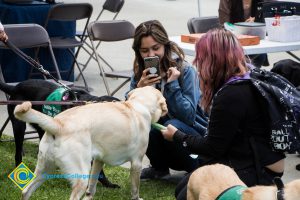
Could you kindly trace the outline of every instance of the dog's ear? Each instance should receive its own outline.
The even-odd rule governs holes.
[[[162,116],[165,116],[168,112],[168,110],[165,98],[160,98],[159,103],[160,107],[162,111]]]

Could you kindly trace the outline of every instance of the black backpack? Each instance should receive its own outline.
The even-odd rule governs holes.
[[[259,92],[262,96],[266,102],[268,115],[270,120],[270,144],[273,150],[278,152],[291,153],[300,152],[300,92],[288,80],[281,76],[275,73],[258,68],[251,68],[250,73],[250,77],[244,78],[236,78],[227,84],[233,84],[237,81],[250,81],[253,85]]]

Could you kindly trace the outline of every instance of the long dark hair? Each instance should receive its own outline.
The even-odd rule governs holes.
[[[162,59],[161,64],[161,70],[167,72],[168,68],[171,67],[180,67],[182,66],[177,66],[177,64],[176,60],[172,59],[172,55],[173,53],[177,54],[178,58],[178,59],[180,59],[181,64],[184,58],[184,53],[180,47],[175,43],[169,40],[168,35],[166,31],[162,25],[158,20],[151,20],[142,23],[136,28],[135,33],[134,39],[132,47],[135,52],[134,69],[135,79],[138,80],[141,78],[143,70],[145,69],[143,58],[141,56],[140,52],[141,42],[142,38],[149,36],[152,36],[155,41],[163,45],[164,45],[165,49],[164,56]]]
[[[214,95],[221,87],[221,86],[233,76],[238,75],[242,75],[248,70],[246,66],[246,61],[243,49],[238,40],[231,32],[223,29],[213,29],[208,32],[203,36],[200,39],[196,44],[196,56],[194,60],[194,64],[196,65],[199,72],[200,84],[201,89],[203,93],[201,101],[201,105],[203,109],[207,112],[210,110],[210,106]]]

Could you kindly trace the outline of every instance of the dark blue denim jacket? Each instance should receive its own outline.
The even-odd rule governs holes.
[[[199,105],[201,95],[198,76],[196,71],[194,67],[188,63],[184,61],[184,66],[180,76],[177,80],[167,83],[164,86],[163,95],[166,99],[168,110],[169,116],[177,119],[192,127],[196,130],[202,135],[206,132],[207,118],[202,110]],[[130,87],[130,91],[136,88],[138,81],[134,79],[134,75],[131,79]],[[160,89],[160,84],[155,86]]]

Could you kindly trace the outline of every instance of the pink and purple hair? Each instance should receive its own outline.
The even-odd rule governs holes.
[[[211,105],[212,99],[214,95],[221,87],[225,82],[233,76],[239,75],[243,75],[247,71],[245,55],[243,49],[238,40],[231,32],[223,29],[212,29],[202,36],[196,44],[196,56],[194,60],[194,64],[196,65],[199,72],[200,83],[200,87],[203,93],[203,96],[201,101],[201,105],[206,112],[208,112]]]

